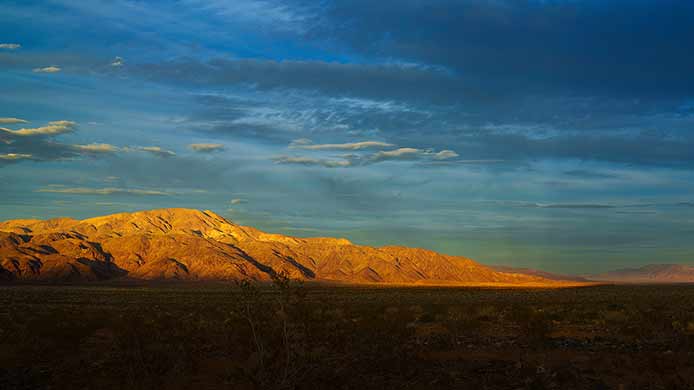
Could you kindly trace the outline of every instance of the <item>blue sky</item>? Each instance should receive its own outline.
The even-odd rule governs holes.
[[[76,218],[159,207],[187,207],[214,210],[234,221],[285,234],[342,236],[367,245],[402,244],[468,256],[484,263],[534,267],[563,272],[591,272],[650,263],[692,263],[694,259],[694,70],[694,2],[669,0],[527,1],[272,1],[268,0],[94,1],[2,1],[0,13],[0,219],[69,216]]]

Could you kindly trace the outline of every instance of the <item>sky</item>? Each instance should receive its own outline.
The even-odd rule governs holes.
[[[294,236],[343,236],[359,244],[378,246],[392,244],[423,247],[492,264],[539,268],[554,272],[589,273],[654,263],[694,263],[694,2],[667,0],[387,0],[373,1],[233,0],[126,1],[122,0],[2,1],[0,10],[0,219],[69,217],[78,218],[162,207],[208,208],[237,223]]]

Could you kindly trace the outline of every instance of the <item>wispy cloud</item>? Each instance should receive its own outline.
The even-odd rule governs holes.
[[[33,72],[38,73],[56,73],[61,71],[61,68],[56,66],[49,66],[47,67],[35,68],[34,67]]]
[[[196,143],[194,144],[190,144],[189,147],[192,150],[196,152],[205,153],[215,152],[224,150],[225,146],[223,144],[207,143]]]
[[[306,157],[296,156],[292,157],[288,156],[281,156],[273,158],[273,161],[278,164],[292,164],[310,166],[320,166],[330,168],[335,168],[348,167],[352,165],[352,162],[348,160],[338,160],[322,159]]]
[[[375,153],[369,157],[369,161],[375,162],[389,160],[412,160],[418,158],[424,152],[420,149],[414,148],[398,148],[398,149],[387,151],[380,151]]]
[[[310,140],[304,139],[299,139],[294,141],[290,144],[290,148],[309,150],[355,150],[385,148],[394,146],[393,144],[377,141],[365,141],[349,143],[329,144],[312,144]]]
[[[12,153],[8,153],[6,154],[0,154],[0,159],[3,160],[13,160],[28,159],[32,158],[32,154]]]
[[[0,128],[0,131],[13,135],[22,137],[29,136],[56,135],[66,133],[73,131],[77,124],[78,123],[71,121],[62,120],[56,121],[49,122],[47,126],[35,128],[24,128],[17,130],[13,130],[5,128]]]
[[[171,157],[176,156],[176,153],[172,151],[164,149],[158,146],[146,146],[142,147],[137,147],[133,150],[137,150],[147,152],[160,157]],[[134,149],[132,148],[128,148],[128,152]]]
[[[48,193],[73,194],[82,195],[102,195],[125,194],[137,195],[154,196],[165,196],[170,195],[170,193],[156,190],[132,189],[124,188],[96,188],[74,187],[65,188],[63,187],[47,187],[36,190],[35,192]]]
[[[21,48],[21,46],[20,44],[12,43],[0,43],[0,49],[11,50],[15,50]]]
[[[123,58],[118,56],[114,58],[110,64],[111,66],[115,67],[119,67],[123,66],[125,62]]]
[[[557,209],[608,209],[615,208],[618,206],[606,204],[594,204],[590,203],[580,204],[549,204],[537,203],[535,204],[528,205],[528,207],[536,208]]]
[[[13,124],[24,123],[28,123],[28,121],[21,119],[17,118],[5,117],[4,118],[0,118],[0,124]]]
[[[114,153],[119,151],[120,149],[114,145],[108,144],[99,144],[93,143],[95,144],[77,145],[72,145],[72,147],[79,151],[91,153]]]
[[[291,142],[288,148],[312,151],[352,151],[353,153],[341,155],[342,160],[318,158],[306,156],[279,156],[272,159],[277,163],[285,164],[310,165],[328,167],[328,168],[364,166],[387,161],[426,161],[439,164],[450,163],[450,160],[460,156],[452,150],[444,150],[437,152],[431,149],[427,149],[407,147],[366,153],[366,149],[380,149],[395,146],[392,144],[379,141],[365,141],[349,143],[323,144],[313,144],[308,138],[301,138]]]
[[[460,156],[455,152],[450,150],[443,150],[439,152],[438,152],[433,155],[434,160],[446,160],[458,157]]]

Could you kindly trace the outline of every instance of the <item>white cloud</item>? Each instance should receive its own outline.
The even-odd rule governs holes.
[[[0,154],[0,160],[13,160],[28,159],[32,158],[32,154],[25,154],[10,153],[6,154]]]
[[[331,168],[348,167],[352,165],[352,162],[347,160],[338,160],[318,159],[306,157],[296,156],[298,157],[281,156],[273,159],[274,162],[278,164],[293,164],[311,166],[321,166]]]
[[[188,147],[194,151],[203,153],[214,152],[224,150],[224,145],[222,144],[204,143],[199,143],[195,144],[190,144]]]
[[[456,152],[449,150],[443,150],[439,152],[434,154],[433,158],[436,160],[444,160],[459,157],[459,156]]]
[[[459,157],[456,152],[449,150],[443,150],[435,153],[432,149],[425,149],[404,147],[391,150],[382,150],[374,153],[360,154],[355,153],[345,154],[339,156],[343,160],[336,160],[316,158],[304,156],[280,156],[273,159],[275,163],[282,164],[292,164],[321,166],[330,168],[343,167],[355,167],[368,165],[386,161],[413,161],[415,160],[435,162],[441,164],[452,158]],[[383,144],[375,141],[367,141],[354,143],[340,144],[329,144],[317,145],[307,144],[305,139],[292,141],[293,148],[300,149],[307,149],[307,146],[318,146],[310,150],[359,150],[362,148],[370,147],[372,143]]]
[[[13,130],[5,128],[0,128],[0,130],[12,135],[19,136],[27,136],[50,135],[57,135],[73,131],[77,124],[71,121],[61,120],[59,121],[55,121],[49,122],[47,126],[35,128],[24,128],[17,130]]]
[[[13,50],[21,48],[21,46],[20,44],[12,43],[0,43],[0,49]]]
[[[424,153],[421,149],[411,148],[398,148],[398,149],[387,151],[380,151],[371,155],[370,159],[373,161],[396,160],[405,160],[414,159]]]
[[[164,149],[158,146],[147,146],[145,147],[138,147],[137,150],[143,151],[162,157],[171,157],[176,155],[176,153],[172,151]]]
[[[331,144],[311,144],[310,140],[300,139],[301,140],[296,140],[290,144],[290,148],[309,150],[356,150],[380,148],[385,148],[394,146],[393,144],[377,141],[364,141],[351,143]],[[301,141],[303,143],[297,143],[297,141]]]
[[[110,64],[111,66],[116,67],[120,67],[124,65],[124,59],[121,57],[118,56],[114,58]]]
[[[61,71],[61,68],[56,66],[47,66],[49,67],[35,68],[34,67],[33,72],[38,73],[56,73]]]
[[[24,123],[28,123],[28,121],[22,119],[16,118],[6,117],[4,118],[0,118],[0,124],[13,124]]]
[[[133,189],[119,188],[96,188],[74,187],[70,188],[56,187],[49,187],[36,190],[35,192],[50,193],[75,194],[82,195],[106,195],[121,194],[144,195],[163,196],[170,195],[170,193],[154,190]]]

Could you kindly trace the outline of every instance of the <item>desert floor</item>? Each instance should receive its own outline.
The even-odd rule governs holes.
[[[0,285],[0,389],[120,388],[141,389],[165,388],[314,389],[327,388],[360,389],[414,388],[541,389],[685,389],[694,387],[694,285],[632,286],[600,286],[558,289],[437,288],[390,288],[302,285],[279,279],[274,285],[234,284],[40,286]]]

